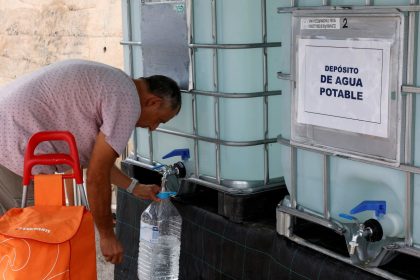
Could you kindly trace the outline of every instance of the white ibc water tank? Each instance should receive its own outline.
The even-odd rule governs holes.
[[[412,237],[411,247],[420,247],[420,182],[419,178],[420,154],[418,147],[419,119],[420,102],[414,102],[412,113],[407,96],[415,95],[414,90],[406,88],[403,84],[411,84],[420,77],[418,71],[412,67],[413,60],[418,58],[418,48],[411,53],[406,54],[408,41],[404,34],[408,29],[408,14],[400,13],[394,9],[382,10],[382,14],[373,9],[362,12],[356,10],[348,13],[339,10],[325,13],[321,8],[322,4],[315,1],[299,1],[299,6],[312,6],[310,10],[294,12],[290,27],[293,31],[293,42],[296,53],[290,52],[293,74],[297,87],[294,91],[293,107],[291,115],[292,129],[291,141],[293,149],[286,145],[282,145],[280,166],[289,190],[298,205],[307,212],[314,213],[320,217],[330,217],[336,221],[347,222],[338,216],[342,213],[348,213],[362,201],[385,201],[389,219],[383,222],[384,237],[399,237],[401,241],[409,243]],[[331,41],[337,48],[342,46],[337,41],[348,43],[366,41],[390,46],[389,57],[383,56],[390,63],[388,91],[384,92],[389,103],[385,136],[372,135],[372,130],[359,131],[364,127],[357,125],[350,129],[344,125],[337,127],[334,118],[320,123],[300,117],[310,111],[312,104],[304,103],[301,98],[305,84],[310,82],[311,76],[302,76],[302,68],[309,57],[299,53],[299,48],[316,47],[327,47]],[[327,19],[334,23],[337,18],[338,26],[330,28],[310,25],[313,19]],[[330,1],[337,5],[365,5],[365,1]],[[411,1],[381,1],[381,5],[409,5]],[[372,213],[366,212],[355,215],[361,222],[373,217]],[[333,65],[328,57],[335,55],[331,52],[322,58],[310,61],[326,61],[328,65]],[[407,34],[417,33],[418,26],[411,26]],[[350,60],[357,61],[357,52],[349,53]],[[337,66],[344,66],[345,59],[337,58]],[[318,88],[319,97],[319,84],[311,83],[310,88]],[[373,63],[368,59],[361,67]],[[344,18],[349,27],[343,28]],[[283,144],[287,143],[287,137],[283,137]],[[373,112],[376,108],[372,106],[368,109]],[[328,106],[325,100],[321,107]],[[413,124],[413,130],[409,125],[411,120]],[[409,148],[411,139],[413,148]],[[323,69],[319,74],[325,74]],[[404,142],[408,144],[404,149]],[[312,99],[308,102],[317,102]],[[406,225],[407,220],[411,226]],[[409,56],[408,60],[402,59]]]
[[[151,139],[146,129],[137,129],[137,155],[143,158],[164,162],[160,158],[175,148],[189,148],[191,153],[191,166],[199,168],[192,171],[196,177],[228,187],[241,188],[248,192],[263,188],[270,183],[280,182],[282,175],[278,167],[280,163],[279,156],[281,147],[276,142],[277,135],[287,133],[290,127],[289,122],[279,122],[287,113],[280,108],[290,101],[288,81],[278,80],[277,72],[289,72],[289,66],[282,53],[290,51],[288,46],[283,47],[280,41],[290,35],[289,30],[282,34],[278,33],[278,25],[282,23],[277,14],[275,1],[256,0],[239,0],[223,1],[199,0],[201,1],[185,1],[185,12],[190,12],[191,52],[192,79],[188,91],[182,95],[183,106],[178,116],[166,124],[161,125]],[[183,0],[176,4],[148,4],[151,5],[181,5]]]

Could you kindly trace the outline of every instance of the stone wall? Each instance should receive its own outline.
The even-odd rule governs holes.
[[[71,58],[87,59],[102,62],[123,69],[123,48],[119,43],[122,39],[122,15],[121,0],[0,0],[0,86],[24,74],[56,61]]]

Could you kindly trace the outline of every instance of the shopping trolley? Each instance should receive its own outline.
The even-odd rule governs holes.
[[[96,255],[93,217],[89,211],[87,197],[83,185],[83,181],[75,139],[70,132],[62,131],[49,131],[34,134],[29,140],[24,160],[24,166],[22,208],[13,208],[6,212],[0,219],[0,276],[7,280],[30,279],[96,279]],[[39,143],[47,141],[63,141],[68,143],[70,153],[35,154],[35,150]],[[70,166],[73,172],[68,174],[32,175],[32,168],[36,165],[60,165],[62,164]],[[74,179],[76,183],[75,192],[75,202],[81,206],[66,206],[63,179]],[[26,207],[28,188],[32,179],[34,184],[34,206]]]

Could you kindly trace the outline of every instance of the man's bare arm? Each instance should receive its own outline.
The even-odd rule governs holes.
[[[111,211],[111,171],[118,155],[105,140],[105,135],[100,131],[97,136],[87,170],[87,181],[86,179],[88,197],[90,206],[100,237],[101,250],[106,260],[112,263],[119,263],[122,261],[123,251],[122,247],[115,235],[113,227],[113,219]]]

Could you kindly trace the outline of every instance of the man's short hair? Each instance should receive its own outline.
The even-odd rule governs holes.
[[[141,78],[146,81],[148,88],[151,93],[164,99],[168,101],[170,106],[173,110],[181,108],[181,94],[180,89],[176,82],[172,79],[166,76],[160,75],[154,75],[147,77]]]

